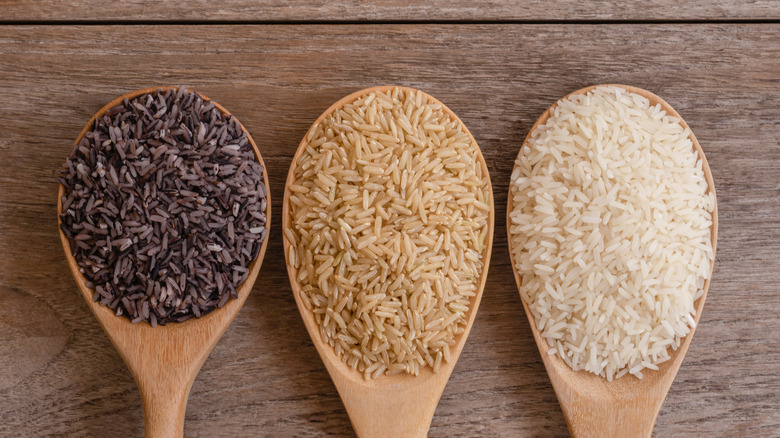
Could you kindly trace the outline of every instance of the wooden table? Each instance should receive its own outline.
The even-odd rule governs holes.
[[[780,243],[780,4],[777,0],[676,2],[672,0],[627,1],[559,0],[475,4],[467,0],[381,1],[377,6],[358,1],[196,1],[158,4],[152,0],[75,2],[0,0],[0,369],[0,436],[141,436],[143,423],[140,397],[131,376],[78,293],[59,244],[56,223],[56,177],[80,128],[98,108],[119,94],[147,86],[185,84],[217,100],[238,116],[257,140],[268,166],[277,225],[286,173],[297,144],[316,117],[334,101],[355,90],[378,84],[405,84],[431,93],[459,114],[480,143],[491,171],[497,208],[494,256],[477,322],[434,416],[430,436],[566,436],[565,423],[537,352],[512,277],[506,244],[505,205],[510,169],[521,142],[536,118],[557,99],[582,86],[613,81],[649,89],[671,103],[689,122],[707,154],[718,187],[720,236],[713,280],[699,329],[657,421],[656,436],[780,436]],[[186,436],[351,436],[350,422],[298,315],[289,286],[281,250],[281,229],[275,224],[261,274],[244,308],[205,364],[191,391],[185,427]]]

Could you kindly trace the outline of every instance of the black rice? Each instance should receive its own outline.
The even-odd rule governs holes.
[[[135,322],[148,321],[152,326],[199,317],[225,304],[248,275],[248,268],[266,237],[266,188],[263,181],[263,167],[256,161],[252,147],[237,120],[220,112],[211,101],[204,101],[199,94],[181,88],[142,95],[109,110],[95,122],[70,154],[59,181],[66,188],[62,199],[61,230],[69,238],[72,252],[94,294],[92,299]]]

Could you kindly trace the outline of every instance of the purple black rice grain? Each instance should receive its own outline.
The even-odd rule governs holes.
[[[257,256],[268,231],[266,227],[266,188],[263,181],[263,169],[238,121],[221,113],[211,101],[205,101],[197,94],[181,88],[144,94],[107,111],[82,138],[70,154],[59,180],[65,190],[62,200],[61,229],[69,239],[72,252],[94,294],[92,299],[135,322],[147,321],[153,326],[199,317],[225,304],[230,297],[237,298],[236,288],[248,277],[248,266]]]

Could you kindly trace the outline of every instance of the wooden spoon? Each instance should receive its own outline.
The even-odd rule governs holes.
[[[205,360],[238,312],[251,290],[260,269],[268,241],[266,237],[256,258],[250,265],[248,277],[237,289],[238,299],[229,299],[224,306],[198,318],[194,318],[181,323],[170,323],[164,326],[153,327],[147,323],[132,324],[125,316],[116,316],[112,310],[92,300],[93,290],[86,286],[86,281],[71,251],[68,239],[60,229],[60,237],[70,269],[83,296],[95,316],[131,371],[140,389],[144,412],[145,437],[182,437],[186,402],[193,382]],[[75,143],[77,146],[86,132],[91,129],[96,118],[101,117],[110,109],[121,104],[125,98],[132,99],[142,94],[171,89],[176,87],[153,87],[128,93],[113,100],[94,115],[81,132]],[[260,152],[252,138],[242,125],[258,161],[265,168]],[[270,195],[266,189],[266,228],[270,227],[271,216]],[[60,184],[58,200],[58,225],[61,225],[62,199],[65,188]],[[214,102],[217,109],[224,114],[231,115],[226,109]],[[264,183],[268,190],[268,172],[264,172]],[[209,99],[200,93],[204,100]]]
[[[385,375],[373,380],[365,380],[363,374],[349,367],[335,354],[334,349],[322,340],[318,326],[311,311],[305,307],[300,297],[301,287],[297,280],[297,272],[287,258],[287,269],[296,303],[309,334],[341,397],[357,435],[364,438],[381,437],[426,437],[436,407],[445,386],[465,343],[478,309],[487,276],[491,252],[495,211],[491,204],[486,245],[482,255],[484,267],[478,282],[477,294],[472,300],[467,316],[467,325],[464,332],[456,338],[456,344],[451,351],[451,362],[441,364],[439,371],[434,373],[429,367],[422,368],[418,377],[403,373],[389,376]],[[294,156],[288,175],[283,202],[283,229],[291,229],[290,201],[290,186],[295,180],[295,170],[298,160],[308,145],[308,131]],[[331,106],[315,122],[309,132],[328,115],[334,111],[364,95],[374,92],[386,92],[396,88],[392,86],[380,86],[362,90],[345,97]],[[488,186],[492,194],[488,170],[481,152],[478,159],[483,173],[488,179]],[[460,121],[454,113],[442,104],[443,110],[454,120]],[[288,257],[290,243],[284,234],[284,254]],[[472,142],[477,143],[462,123]],[[440,102],[426,94],[429,101]],[[406,87],[396,87],[407,91],[414,91]]]
[[[661,406],[683,360],[695,331],[694,326],[676,351],[670,351],[671,359],[659,365],[659,370],[644,369],[642,380],[628,374],[611,382],[586,371],[574,371],[556,355],[548,355],[549,346],[541,336],[527,303],[523,299],[523,305],[544,364],[558,399],[571,434],[575,437],[650,437]],[[609,85],[620,87],[649,99],[651,105],[660,104],[666,113],[679,119],[684,128],[689,126],[670,105],[654,94],[639,88],[621,85]],[[710,169],[701,147],[691,130],[690,138],[702,162],[709,192],[715,195],[715,187]],[[716,249],[718,224],[717,201],[712,214],[711,236],[713,255]],[[513,199],[510,186],[507,209],[507,227],[510,255],[513,259],[512,241],[509,229],[511,222],[509,215],[513,209]],[[704,285],[704,293],[695,303],[697,325],[701,315],[710,282],[708,278]],[[554,104],[534,124],[526,138],[527,143],[536,127],[547,121]],[[584,94],[601,85],[597,85],[578,90],[565,97]],[[514,267],[514,259],[512,266],[518,289],[522,286],[522,279]],[[715,258],[709,267],[711,273]]]

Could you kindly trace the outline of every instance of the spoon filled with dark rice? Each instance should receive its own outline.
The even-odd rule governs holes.
[[[182,437],[185,411],[189,391],[200,368],[245,301],[257,277],[267,244],[270,224],[270,201],[267,177],[259,150],[246,129],[222,106],[184,88],[165,87],[140,90],[119,97],[101,109],[82,130],[59,178],[58,218],[61,239],[71,273],[89,307],[128,366],[138,385],[143,400],[145,437]]]
[[[71,250],[90,289],[94,289],[93,300],[136,322],[147,321],[152,325],[180,322],[209,313],[237,296],[236,289],[247,277],[249,263],[256,257],[268,233],[266,226],[267,188],[263,180],[264,168],[257,160],[247,134],[233,116],[221,112],[215,103],[181,87],[145,93],[124,101],[94,120],[70,154],[59,181],[64,188],[60,218],[62,232],[68,237]]]

